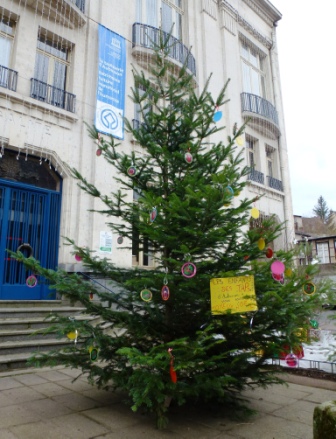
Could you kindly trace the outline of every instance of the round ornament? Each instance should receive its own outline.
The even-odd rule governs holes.
[[[33,275],[29,276],[26,280],[26,285],[31,288],[32,288],[36,286],[38,282],[36,276]]]
[[[303,286],[303,292],[308,295],[311,295],[315,293],[316,291],[316,285],[311,282],[306,282]]]
[[[285,270],[285,266],[284,263],[278,260],[275,260],[271,265],[271,270],[272,274],[278,275],[282,275],[283,274]]]
[[[170,291],[168,286],[166,285],[164,285],[161,290],[161,296],[164,301],[167,301],[169,299],[170,295]]]
[[[188,262],[184,264],[183,265],[181,269],[182,275],[187,278],[191,278],[195,276],[197,270],[195,264],[191,263],[192,262]]]
[[[288,366],[291,367],[296,367],[298,364],[298,359],[296,355],[292,353],[289,353],[285,358],[285,360]]]
[[[234,194],[234,191],[231,186],[227,186],[224,191],[225,195],[229,197],[229,199],[233,198]]]
[[[265,239],[263,238],[259,238],[258,243],[257,241],[258,248],[259,250],[263,250],[265,247]]]
[[[220,121],[222,117],[222,111],[216,111],[213,116],[213,121],[216,122]]]
[[[130,177],[134,177],[135,176],[137,171],[136,172],[136,168],[135,166],[131,166],[127,169],[127,173]]]
[[[242,136],[239,136],[236,138],[236,142],[238,146],[243,146],[244,144],[244,140]]]
[[[102,150],[101,149],[97,149],[96,154],[96,156],[99,156],[97,157],[101,156],[102,152]]]
[[[75,256],[75,260],[78,262],[82,261],[82,259],[79,254],[76,254]]]
[[[117,241],[118,244],[122,244],[123,242],[123,237],[122,236],[118,236]]]
[[[67,337],[71,340],[77,340],[79,334],[77,330],[73,331],[72,331],[68,333],[67,332]]]
[[[140,296],[142,300],[146,302],[150,302],[152,300],[152,296],[153,296],[151,291],[148,289],[147,288],[143,289],[140,293]]]
[[[193,160],[193,158],[192,154],[188,151],[189,152],[186,152],[184,156],[185,160],[188,164],[191,164]]]
[[[256,208],[252,208],[250,213],[252,218],[257,219],[259,218],[260,213],[258,209]]]
[[[266,255],[267,258],[272,258],[273,254],[273,250],[271,248],[267,248],[266,251],[265,255]]]

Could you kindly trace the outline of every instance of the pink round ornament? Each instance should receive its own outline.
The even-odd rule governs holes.
[[[102,152],[102,150],[101,149],[97,149],[96,154],[96,156],[101,156]]]
[[[285,359],[286,362],[289,367],[296,367],[298,364],[298,359],[296,355],[292,353],[291,353],[287,355]]]
[[[190,152],[186,152],[184,156],[185,160],[188,164],[192,163],[193,159],[192,154]]]
[[[127,173],[130,177],[134,177],[135,176],[137,171],[136,172],[136,167],[134,166],[130,166],[127,171]]]
[[[283,274],[285,270],[285,266],[284,263],[278,260],[275,260],[271,265],[271,270],[272,274],[279,275]]]
[[[26,280],[26,285],[31,288],[32,288],[36,286],[38,282],[36,276],[33,275],[29,276]]]
[[[192,262],[188,262],[184,264],[181,269],[182,275],[187,278],[191,278],[195,276],[197,270],[195,264],[191,263]]]
[[[75,256],[75,260],[79,262],[83,260],[82,259],[79,254],[76,254]]]

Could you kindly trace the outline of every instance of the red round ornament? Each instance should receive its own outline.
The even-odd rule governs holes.
[[[266,251],[265,255],[266,255],[267,258],[272,258],[273,254],[273,250],[271,248],[267,248]]]

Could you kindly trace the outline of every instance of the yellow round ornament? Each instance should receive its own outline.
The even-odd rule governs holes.
[[[252,218],[257,219],[259,218],[259,214],[260,214],[258,209],[256,208],[252,208],[250,213]]]
[[[71,340],[76,340],[79,334],[77,330],[75,331],[69,332],[67,335],[67,337]]]
[[[239,146],[243,146],[244,144],[244,140],[242,136],[238,136],[236,139],[236,144]]]

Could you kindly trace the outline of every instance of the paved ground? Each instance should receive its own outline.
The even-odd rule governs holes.
[[[312,423],[314,407],[322,402],[335,399],[336,383],[288,375],[289,386],[274,386],[268,389],[259,389],[243,393],[250,401],[249,407],[258,411],[255,415],[243,420],[234,420],[226,413],[218,414],[187,409],[173,412],[170,417],[170,424],[164,432],[156,429],[154,420],[148,416],[133,412],[123,404],[122,397],[111,392],[100,391],[89,385],[83,377],[72,384],[73,377],[78,375],[78,371],[64,368],[42,369],[0,374],[0,439],[145,439],[170,438],[193,439],[220,439],[224,438],[249,439],[287,439],[292,438],[313,439]]]

